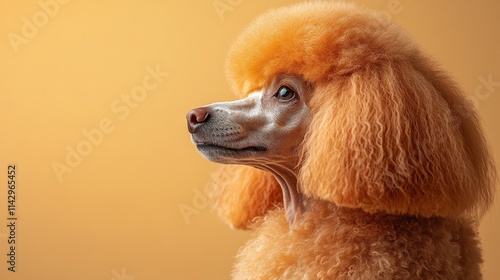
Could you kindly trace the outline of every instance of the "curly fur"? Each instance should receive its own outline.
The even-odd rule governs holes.
[[[476,233],[473,229],[475,225],[466,221],[441,218],[423,218],[389,215],[380,213],[368,215],[364,211],[343,207],[338,207],[330,203],[316,201],[301,223],[291,232],[281,209],[270,211],[261,222],[256,231],[256,238],[250,241],[241,249],[234,275],[234,279],[368,279],[372,280],[401,279],[481,279],[479,264],[481,259]]]
[[[300,222],[290,229],[283,212],[280,186],[269,173],[240,165],[224,167],[215,181],[216,207],[223,218],[234,227],[256,229],[256,237],[240,251],[234,273],[235,279],[480,279],[481,257],[475,224],[492,203],[496,174],[477,114],[456,83],[420,50],[401,28],[378,14],[347,4],[327,2],[312,2],[272,11],[258,18],[235,42],[228,56],[227,67],[228,77],[234,91],[243,96],[266,85],[274,76],[284,73],[298,75],[314,84],[315,89],[309,104],[312,120],[301,150],[299,177],[300,190],[306,197],[307,210]]]
[[[254,218],[265,215],[268,209],[270,209],[282,206],[282,193],[279,184],[270,173],[251,167],[239,165],[240,166],[226,165],[217,170],[212,176],[213,184],[210,196],[216,200],[215,207],[220,217],[234,228],[245,229],[250,228]]]

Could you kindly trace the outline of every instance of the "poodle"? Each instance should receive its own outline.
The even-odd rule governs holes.
[[[242,99],[230,102],[215,103],[192,110],[187,114],[188,131],[199,152],[209,160],[224,164],[216,174],[213,193],[218,214],[234,228],[254,230],[255,235],[238,253],[232,276],[237,279],[481,279],[482,258],[477,229],[481,217],[492,203],[497,172],[481,129],[478,115],[457,84],[425,54],[416,45],[400,27],[381,15],[350,4],[334,2],[309,2],[271,11],[256,19],[231,47],[226,65],[228,79],[233,89]]]

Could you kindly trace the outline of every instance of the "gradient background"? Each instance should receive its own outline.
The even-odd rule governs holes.
[[[191,144],[184,117],[189,109],[211,102],[233,99],[224,75],[224,59],[231,42],[255,16],[271,8],[295,2],[283,0],[266,1],[234,0],[168,1],[164,0],[118,1],[71,1],[51,7],[50,16],[39,3],[58,3],[53,0],[30,1],[1,0],[0,8],[0,279],[142,280],[147,279],[228,279],[236,250],[249,238],[249,233],[231,230],[220,221],[208,206],[203,190],[215,165],[204,160]],[[355,1],[367,7],[381,10],[405,27],[426,51],[438,60],[458,80],[479,110],[497,162],[500,162],[500,50],[500,1],[450,1],[372,0]],[[17,227],[17,273],[7,272],[7,198],[7,166],[11,162],[18,166]],[[500,254],[500,207],[497,203],[483,220],[481,231],[485,260],[485,279],[498,279]],[[59,180],[51,165],[55,162],[64,163],[68,147],[75,149],[86,140],[82,130],[95,131],[103,119],[109,119],[114,128],[77,164]],[[113,111],[112,105],[120,104],[122,96],[129,96],[148,74],[148,66],[170,73],[124,116]],[[19,46],[13,45],[10,39],[14,33],[21,37],[26,21],[39,24]],[[219,14],[213,4],[227,5],[225,13]],[[192,216],[183,216],[179,208],[191,209]],[[481,81],[491,79],[495,86],[484,87]]]

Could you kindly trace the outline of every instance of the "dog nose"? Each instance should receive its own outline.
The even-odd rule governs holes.
[[[204,107],[200,107],[189,111],[186,117],[188,125],[188,130],[191,134],[192,133],[196,132],[196,130],[200,125],[208,120],[210,115],[208,109]]]

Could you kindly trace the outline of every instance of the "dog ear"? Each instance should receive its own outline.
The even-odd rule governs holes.
[[[384,212],[392,214],[405,214],[423,216],[458,216],[466,214],[482,215],[492,202],[495,173],[492,161],[481,130],[478,116],[459,88],[429,61],[419,58],[411,61],[390,62],[371,65],[317,86],[310,103],[313,118],[302,149],[302,165],[299,176],[301,190],[307,195],[331,201],[340,206],[359,208],[369,212]]]
[[[231,226],[234,228],[243,229],[251,228],[257,217],[263,216],[267,211],[273,209],[282,205],[282,193],[279,184],[273,176],[269,173],[249,166],[231,165],[224,165],[213,174],[213,184],[211,196],[215,201],[215,207],[220,217]]]

